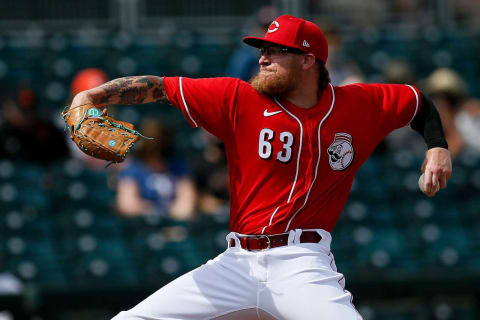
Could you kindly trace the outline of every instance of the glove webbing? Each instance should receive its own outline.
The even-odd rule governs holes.
[[[102,121],[95,124],[101,127],[105,127],[104,122],[111,126],[128,132],[146,139],[153,140],[154,138],[144,136],[138,131],[124,126],[123,124],[110,121],[110,120],[101,116],[94,118]],[[71,134],[75,136],[77,131],[81,126],[84,121],[88,119],[86,116],[89,110],[85,110],[81,120],[74,128],[72,125],[73,131],[72,133],[70,128],[67,124],[66,127]],[[64,107],[62,114],[63,120],[67,115],[67,111],[87,105],[91,105],[88,103],[71,108],[68,105]],[[80,148],[85,151],[89,151],[84,145],[80,144],[79,145]],[[125,155],[129,153],[133,147],[133,143],[126,151]],[[116,162],[111,161],[104,167],[106,168]],[[80,139],[91,140],[84,136],[79,136]],[[127,136],[127,134],[120,132],[121,135]],[[111,131],[114,131],[113,127],[108,129]],[[117,156],[121,157],[118,153]],[[122,158],[126,157],[124,156]]]

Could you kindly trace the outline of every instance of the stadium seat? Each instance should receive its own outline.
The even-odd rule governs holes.
[[[138,276],[135,262],[122,237],[102,234],[85,233],[76,235],[64,235],[59,244],[62,263],[67,266],[69,281],[80,286],[90,286],[97,281],[103,281],[107,284],[117,285],[138,284]]]
[[[56,251],[55,245],[50,237],[37,237],[30,235],[24,235],[20,236],[11,236],[5,238],[5,255],[4,268],[9,271],[19,276],[24,282],[35,283],[49,287],[62,287],[66,284],[66,280],[63,267],[59,262]]]

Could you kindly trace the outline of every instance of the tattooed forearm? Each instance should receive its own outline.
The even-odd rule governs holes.
[[[133,76],[131,77],[126,77],[113,80],[89,91],[89,95],[93,103],[104,104],[138,104],[154,102],[168,102],[163,85],[163,77],[151,76]]]
[[[148,75],[147,77],[142,77],[136,81],[139,82],[147,84],[148,88],[153,88],[154,86],[154,79],[149,79]],[[162,81],[163,83],[163,78]]]
[[[153,93],[153,98],[155,101],[156,102],[164,102],[168,101],[168,100],[165,93],[163,86],[163,78],[162,80],[162,87],[160,88],[156,88],[154,89],[152,95]]]
[[[125,100],[125,96],[128,95],[130,98],[130,102],[124,104],[132,104],[132,93],[130,92],[138,91],[137,87],[132,85],[134,81],[134,77],[127,77],[113,80],[104,84],[98,88],[105,94],[99,96],[100,100],[99,102],[103,104],[114,103],[121,103]]]

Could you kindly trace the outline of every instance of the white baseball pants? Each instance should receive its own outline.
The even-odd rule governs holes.
[[[324,230],[316,229],[323,238],[319,243],[298,243],[302,230],[298,229],[290,231],[288,246],[252,252],[241,248],[236,233],[230,233],[227,237],[227,242],[234,238],[237,245],[229,248],[223,253],[196,269],[178,278],[157,291],[130,310],[119,313],[113,320],[205,320],[209,319],[302,320],[363,320],[352,304],[352,294],[344,289],[344,276],[337,272],[333,256],[330,251],[331,234]]]

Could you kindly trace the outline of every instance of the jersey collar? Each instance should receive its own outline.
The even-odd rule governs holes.
[[[311,114],[322,113],[322,114],[328,111],[331,105],[333,97],[332,92],[329,84],[322,92],[316,104],[310,108],[303,108],[296,105],[292,103],[285,99],[278,99],[279,102],[289,111],[293,114],[299,116],[305,116]]]

